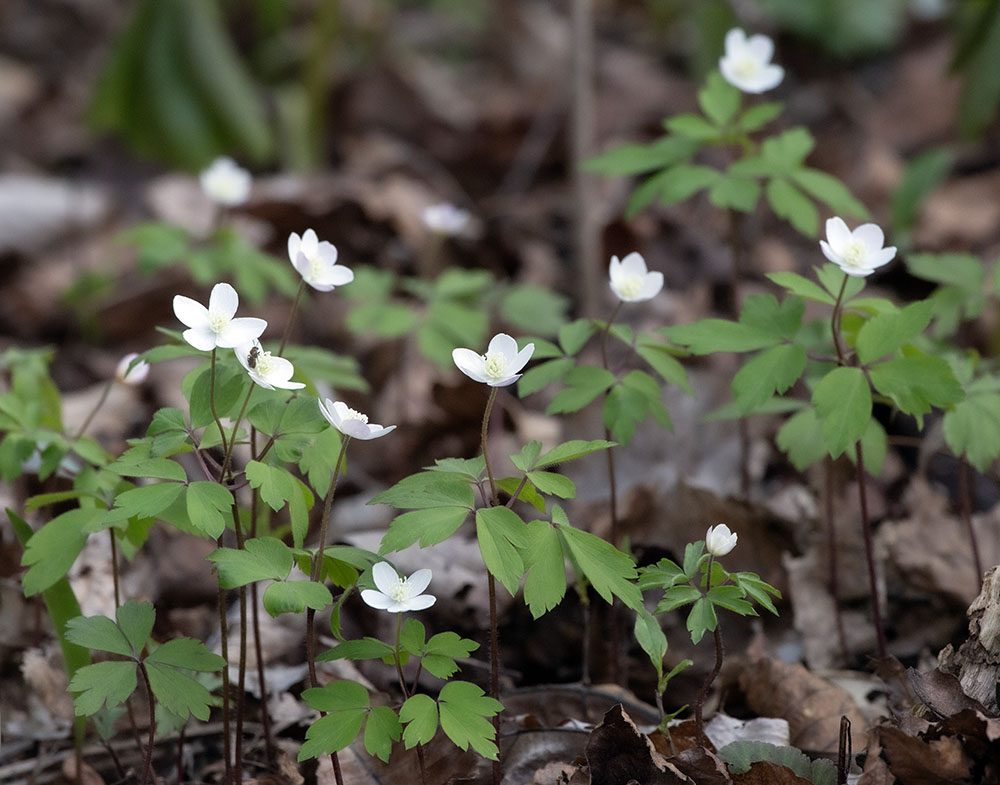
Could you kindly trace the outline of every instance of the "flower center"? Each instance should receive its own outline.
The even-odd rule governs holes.
[[[358,420],[366,424],[368,423],[368,416],[353,409],[348,408],[344,416],[344,420]]]
[[[734,67],[734,72],[740,77],[746,79],[754,76],[760,71],[760,64],[758,60],[749,54],[743,54],[737,58]]]
[[[266,351],[259,353],[257,358],[255,370],[259,376],[266,377],[273,370],[274,366],[271,353]]]
[[[402,579],[390,590],[389,595],[395,602],[404,603],[410,599],[410,591],[406,584],[406,580]]]
[[[213,332],[217,334],[221,332],[230,320],[227,315],[211,309],[208,316],[210,326]]]
[[[853,268],[863,267],[868,255],[867,248],[864,243],[856,239],[852,239],[848,243],[843,252],[843,256],[845,264]]]
[[[630,274],[623,278],[619,284],[619,288],[622,294],[627,297],[633,297],[638,295],[642,290],[644,282],[644,277],[636,274]]]
[[[496,379],[503,378],[507,373],[507,356],[501,353],[492,352],[483,356],[484,364],[484,372],[489,376]]]
[[[321,258],[317,253],[309,257],[310,267],[310,274],[313,279],[318,279],[323,271],[324,265]]]

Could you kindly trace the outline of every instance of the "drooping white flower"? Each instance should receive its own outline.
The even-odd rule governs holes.
[[[738,535],[730,530],[726,523],[708,527],[705,539],[707,552],[716,557],[726,556],[737,545]]]
[[[774,88],[782,81],[784,74],[783,68],[770,62],[774,48],[772,40],[761,33],[748,38],[742,29],[734,28],[729,31],[725,38],[725,53],[719,62],[719,68],[723,77],[731,84],[744,92],[758,94]]]
[[[255,339],[251,342],[235,347],[234,351],[239,361],[253,381],[266,389],[300,389],[304,387],[303,383],[290,381],[294,371],[293,364],[288,360],[264,351],[259,341]]]
[[[116,381],[122,384],[130,386],[135,386],[144,382],[148,376],[150,369],[149,363],[141,359],[130,368],[131,363],[139,356],[138,353],[129,353],[120,360],[116,368],[115,377]]]
[[[401,578],[388,562],[379,562],[372,567],[372,576],[378,590],[364,589],[361,593],[362,600],[371,607],[393,613],[422,610],[432,606],[436,601],[436,596],[422,593],[431,581],[432,573],[431,569],[420,569],[407,578]]]
[[[361,413],[349,407],[344,402],[327,399],[318,403],[321,413],[330,424],[343,434],[350,437],[365,440],[375,439],[385,435],[395,429],[395,425],[384,427],[378,424],[369,424],[367,415]]]
[[[250,173],[239,166],[230,157],[219,157],[209,167],[200,173],[200,181],[203,191],[212,201],[225,206],[237,206],[247,201],[250,192],[252,181]]]
[[[172,307],[177,318],[189,328],[183,332],[184,339],[195,348],[204,351],[220,348],[231,348],[252,342],[264,332],[268,323],[261,318],[247,317],[234,318],[238,305],[238,294],[229,283],[219,283],[213,287],[207,308],[191,298],[181,295],[175,295]]]
[[[503,332],[492,337],[485,355],[480,355],[468,348],[457,348],[452,351],[453,360],[460,371],[474,380],[495,387],[507,386],[514,383],[520,376],[520,372],[531,358],[535,346],[531,342],[518,352],[516,340]]]
[[[301,237],[296,233],[291,233],[288,240],[288,253],[291,262],[307,284],[320,291],[331,291],[337,286],[342,286],[354,280],[354,272],[345,266],[337,264],[338,254],[336,247],[327,241],[320,242],[315,231],[308,228]]]
[[[609,269],[610,287],[619,299],[625,302],[638,302],[648,300],[652,298],[662,290],[664,279],[662,272],[649,272],[644,259],[638,252],[632,252],[620,261],[617,256],[612,256]]]
[[[427,228],[436,233],[446,236],[457,236],[463,233],[470,221],[471,217],[469,212],[450,203],[444,202],[425,207],[422,213],[422,221]]]
[[[840,217],[834,217],[826,221],[827,240],[820,243],[823,254],[832,262],[838,265],[849,276],[864,277],[870,274],[877,268],[890,262],[896,255],[896,247],[884,247],[884,233],[880,227],[872,223],[863,224],[851,231]]]

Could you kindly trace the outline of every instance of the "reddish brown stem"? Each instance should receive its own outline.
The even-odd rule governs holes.
[[[870,521],[868,513],[865,483],[865,472],[861,442],[859,440],[855,445],[857,467],[856,465],[862,522],[865,545],[872,604],[873,619],[876,629],[879,657],[885,659],[887,652],[886,641],[880,600],[878,590],[873,543]]]

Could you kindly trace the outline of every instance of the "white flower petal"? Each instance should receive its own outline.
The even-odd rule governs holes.
[[[852,234],[854,238],[861,241],[870,250],[874,250],[881,249],[884,244],[885,237],[881,228],[877,225],[873,223],[867,223],[857,227]]]
[[[664,284],[664,277],[661,272],[655,271],[647,274],[641,290],[637,297],[640,300],[646,300],[651,299],[657,295],[662,289]]]
[[[638,252],[630,252],[621,262],[621,272],[626,276],[645,276],[647,273],[647,266],[643,257]]]
[[[425,594],[410,599],[406,604],[406,609],[412,611],[417,611],[425,609],[434,605],[436,601],[436,597],[429,594]]]
[[[518,354],[517,344],[515,339],[509,335],[504,333],[498,333],[491,340],[488,347],[487,354],[500,353],[512,360]]]
[[[425,568],[416,571],[406,579],[407,586],[413,596],[420,595],[428,586],[432,578],[432,570]]]
[[[369,440],[381,437],[396,429],[397,426],[393,425],[384,427],[377,424],[364,425],[367,431],[364,435],[359,435],[355,438],[366,440]]]
[[[452,357],[455,364],[462,373],[478,382],[485,383],[490,379],[485,375],[482,356],[470,349],[466,348],[455,348],[452,353]]]
[[[213,288],[210,296],[208,309],[210,313],[218,313],[223,314],[231,318],[235,315],[238,305],[239,299],[236,291],[229,283],[218,283]]]
[[[216,345],[222,348],[232,348],[258,338],[265,330],[268,324],[265,320],[253,317],[242,317],[231,319],[216,336]]]
[[[308,257],[314,256],[317,252],[319,243],[317,234],[311,227],[304,232],[301,239],[300,252],[304,253]]]
[[[746,50],[756,59],[765,63],[772,59],[774,51],[774,45],[772,39],[765,35],[761,34],[755,34],[745,41]]]
[[[382,610],[389,610],[394,603],[394,600],[382,593],[374,590],[366,589],[361,592],[361,599],[371,607]]]
[[[289,236],[287,245],[288,255],[290,260],[293,264],[296,264],[296,259],[299,255],[301,244],[301,238],[297,233],[293,232]]]
[[[844,221],[838,217],[834,217],[827,220],[826,225],[826,234],[829,245],[833,253],[838,254],[842,253],[844,249],[850,241],[852,236],[851,232]]]
[[[521,351],[516,354],[512,365],[510,369],[511,373],[519,373],[529,361],[535,348],[533,343],[528,343]]]
[[[890,262],[896,257],[897,251],[897,247],[887,247],[873,253],[872,257],[870,259],[870,265],[873,269],[884,265]]]
[[[208,310],[205,306],[191,298],[181,295],[176,295],[173,300],[173,308],[176,318],[186,326],[194,329],[207,328],[209,325],[209,315]]]
[[[824,240],[820,240],[821,249],[825,257],[830,261],[836,264],[840,264],[840,257],[836,254],[828,243]]]
[[[216,334],[207,326],[191,328],[183,332],[183,339],[195,348],[202,351],[210,351],[216,347]]]
[[[733,28],[726,33],[724,44],[726,53],[734,52],[738,51],[746,46],[746,36],[744,31],[739,28]]]
[[[391,595],[393,591],[397,588],[400,582],[400,577],[393,567],[386,560],[375,564],[372,568],[372,576],[375,584],[379,591],[387,595]]]

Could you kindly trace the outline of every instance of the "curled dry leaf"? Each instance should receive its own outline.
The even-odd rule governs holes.
[[[606,713],[602,722],[593,732],[587,746],[586,754],[591,773],[591,785],[619,785],[633,780],[648,785],[687,785],[695,782],[655,750],[651,742],[639,729],[621,706],[617,705]]]

